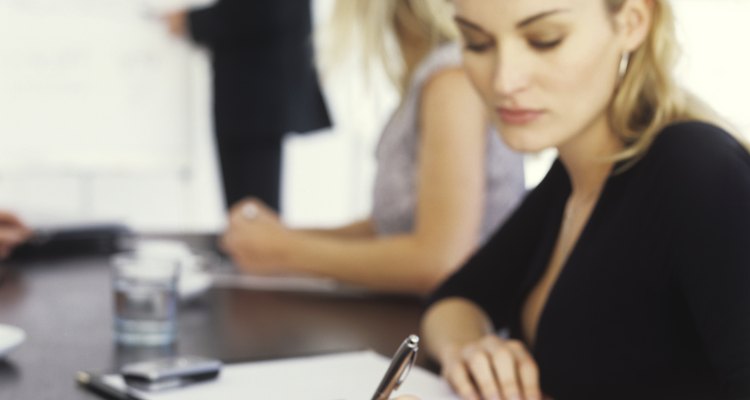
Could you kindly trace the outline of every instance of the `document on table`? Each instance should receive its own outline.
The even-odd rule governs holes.
[[[360,351],[318,356],[246,363],[225,366],[216,380],[158,393],[132,392],[138,397],[144,400],[200,400],[211,399],[234,400],[272,399],[286,400],[290,399],[309,400],[359,400],[370,399],[390,363],[389,359],[371,351]],[[430,372],[415,366],[400,389],[395,394],[413,394],[423,399],[436,400],[457,400],[458,398],[444,381]],[[120,375],[109,375],[103,378],[106,383],[115,387],[124,388],[124,383]]]
[[[366,289],[359,287],[345,284],[330,278],[310,276],[262,276],[243,273],[231,272],[215,273],[212,276],[214,287],[220,287],[241,288],[245,289],[296,292],[323,293],[334,293],[338,295],[346,295],[361,296],[369,293]]]

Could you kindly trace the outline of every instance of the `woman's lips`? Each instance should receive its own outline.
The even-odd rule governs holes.
[[[541,110],[522,109],[500,108],[496,108],[501,121],[505,124],[514,125],[524,125],[533,122],[541,117],[545,112]]]

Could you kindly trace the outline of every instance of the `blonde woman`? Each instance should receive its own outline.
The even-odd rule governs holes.
[[[524,191],[521,157],[509,151],[489,128],[488,117],[479,97],[461,68],[460,47],[452,41],[456,35],[450,2],[429,0],[343,0],[338,3],[334,19],[338,41],[351,34],[353,27],[361,26],[362,42],[348,45],[363,48],[368,60],[382,63],[403,93],[400,105],[385,128],[377,149],[378,168],[375,185],[372,215],[367,219],[333,230],[299,230],[285,227],[268,207],[256,200],[248,200],[236,206],[230,214],[230,225],[222,239],[223,246],[237,264],[247,272],[259,274],[300,274],[325,276],[379,291],[426,294],[457,268],[515,207]],[[389,38],[395,39],[397,53],[392,54]]]
[[[465,68],[510,147],[521,152],[556,147],[560,156],[546,177],[495,235],[435,293],[423,322],[423,338],[430,353],[440,362],[445,377],[462,399],[750,399],[750,157],[746,148],[713,121],[712,113],[675,84],[671,71],[676,44],[670,3],[665,0],[455,0],[457,21],[463,35]]]

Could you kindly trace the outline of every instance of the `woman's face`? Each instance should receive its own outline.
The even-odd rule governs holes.
[[[464,65],[473,83],[490,109],[492,115],[506,143],[515,150],[532,152],[551,147],[560,147],[595,126],[606,126],[606,111],[618,80],[618,68],[625,46],[602,0],[456,0],[456,18],[464,40]]]

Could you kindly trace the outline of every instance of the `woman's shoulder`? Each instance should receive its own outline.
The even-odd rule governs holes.
[[[750,155],[747,148],[734,136],[719,126],[710,123],[699,121],[686,121],[668,125],[657,135],[646,157],[674,161],[681,161],[691,165],[701,165],[717,163],[736,162],[750,166]]]
[[[750,174],[750,154],[745,146],[734,136],[719,126],[709,123],[697,121],[686,121],[672,124],[664,128],[655,138],[648,151],[638,163],[653,173],[659,171],[670,175],[696,178],[705,177],[709,179],[718,175],[735,174]]]
[[[454,42],[449,42],[440,45],[434,49],[423,59],[418,67],[415,71],[413,81],[413,86],[422,86],[434,76],[445,70],[461,68],[462,60],[460,46]]]
[[[460,65],[462,60],[460,43],[453,41],[449,41],[436,46],[424,59],[424,64],[441,64]]]
[[[669,182],[669,187],[682,194],[700,191],[708,193],[727,186],[750,187],[750,154],[745,146],[733,135],[716,125],[697,121],[691,121],[672,124],[664,128],[656,137],[649,150],[639,162],[641,174],[651,175],[650,182]]]

